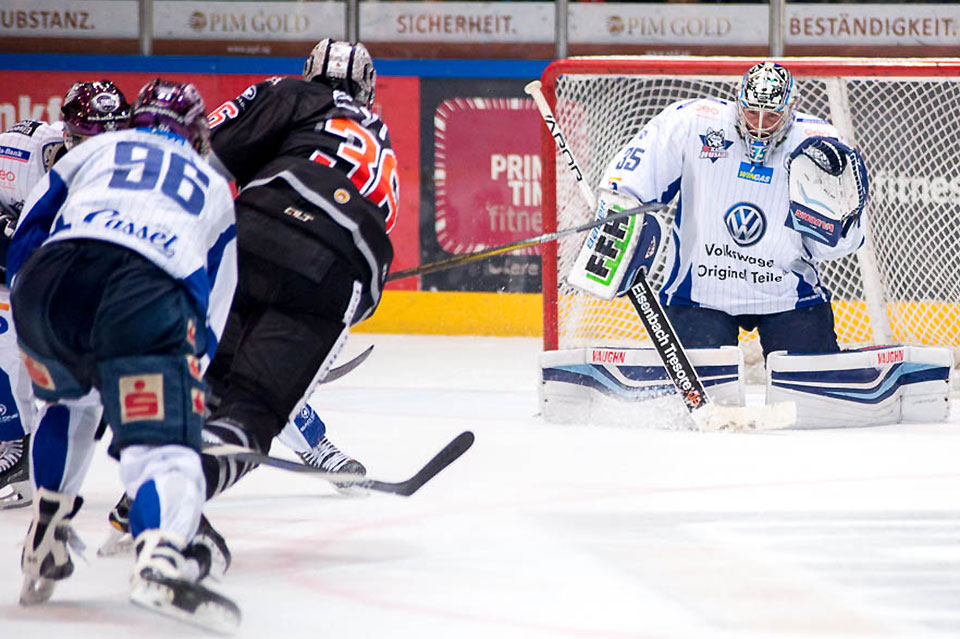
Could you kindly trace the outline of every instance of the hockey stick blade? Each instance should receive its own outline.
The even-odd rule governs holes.
[[[436,475],[465,453],[473,444],[475,437],[471,431],[465,431],[457,436],[410,478],[400,482],[387,482],[369,478],[364,475],[345,473],[331,473],[297,462],[270,456],[236,445],[216,445],[204,448],[203,453],[221,457],[227,457],[272,467],[292,472],[302,473],[342,485],[404,496],[411,496]]]
[[[372,344],[370,346],[354,358],[339,366],[332,368],[323,379],[320,383],[324,384],[329,383],[338,379],[353,371],[368,358],[374,347]]]

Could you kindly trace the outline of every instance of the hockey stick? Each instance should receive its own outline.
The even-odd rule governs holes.
[[[663,208],[659,203],[643,205],[611,215],[608,217],[594,220],[575,227],[565,229],[524,240],[520,240],[499,246],[470,253],[462,254],[403,270],[390,273],[386,279],[388,282],[413,276],[425,274],[447,269],[467,263],[528,247],[553,241],[563,237],[591,229],[611,221]]]
[[[322,384],[330,383],[342,377],[351,372],[367,359],[375,346],[371,345],[352,359],[339,366],[332,368],[320,382]]]
[[[263,454],[241,446],[224,444],[205,447],[202,453],[220,457],[228,457],[241,461],[264,465],[288,471],[307,474],[347,487],[353,487],[405,496],[413,495],[426,483],[466,452],[473,444],[475,437],[471,431],[465,431],[457,436],[410,478],[400,482],[387,482],[369,478],[364,475],[345,473],[334,473],[323,471],[312,466]]]
[[[725,407],[712,403],[663,308],[641,269],[627,295],[639,316],[667,373],[677,390],[685,406],[701,430],[765,430],[783,428],[795,423],[795,406]],[[545,96],[540,81],[532,81],[523,88],[533,99],[561,154],[567,158],[567,165],[577,180],[580,192],[591,210],[596,209],[596,199],[563,135],[559,125]],[[661,204],[655,203],[655,208],[663,208]],[[612,217],[600,219],[608,221]]]

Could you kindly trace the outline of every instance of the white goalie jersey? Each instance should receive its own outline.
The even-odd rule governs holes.
[[[819,260],[838,258],[857,250],[863,243],[861,222],[854,223],[834,247],[810,240],[790,225],[789,182],[785,163],[791,152],[805,139],[812,136],[841,137],[835,127],[821,119],[799,112],[782,143],[771,149],[765,165],[753,165],[746,160],[744,144],[736,130],[737,112],[735,103],[717,99],[699,99],[675,103],[655,117],[610,161],[601,184],[646,202],[668,202],[679,195],[667,253],[666,278],[660,293],[662,303],[701,306],[735,315],[776,313],[830,301],[817,266]]]

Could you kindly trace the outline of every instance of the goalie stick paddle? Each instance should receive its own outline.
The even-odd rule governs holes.
[[[364,475],[345,473],[332,473],[304,464],[263,454],[241,446],[225,444],[205,447],[202,453],[220,457],[229,457],[241,461],[259,464],[293,472],[302,473],[342,485],[404,496],[411,496],[430,480],[462,455],[474,444],[475,436],[471,431],[464,431],[450,442],[409,479],[398,482],[388,482],[369,478]]]
[[[628,296],[646,329],[666,371],[686,407],[701,431],[721,431],[769,430],[788,427],[795,422],[795,405],[769,405],[761,407],[733,407],[719,406],[710,400],[700,379],[682,346],[664,310],[641,269],[636,275],[633,286],[628,290]],[[596,199],[563,135],[559,125],[544,95],[540,81],[532,81],[523,88],[533,99],[557,147],[577,181],[580,193],[591,210],[596,208]],[[651,203],[651,209],[663,209],[663,204]],[[599,220],[605,222],[615,218],[610,216]]]

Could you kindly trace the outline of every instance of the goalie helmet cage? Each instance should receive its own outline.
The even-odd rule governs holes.
[[[960,60],[792,58],[779,60],[793,72],[800,94],[799,110],[829,119],[864,154],[870,179],[867,243],[856,255],[820,263],[822,276],[833,296],[837,332],[842,349],[890,342],[951,347],[960,362]],[[674,101],[704,96],[734,100],[742,73],[758,60],[750,58],[640,57],[580,57],[553,61],[542,74],[543,89],[568,144],[591,188],[596,188],[608,161],[648,120]],[[605,302],[573,289],[564,281],[584,238],[575,235],[543,246],[543,337],[545,350],[591,346],[642,346],[646,340],[644,329],[626,298]],[[543,194],[543,231],[550,232],[589,220],[592,215],[578,192],[574,176],[565,164],[558,165],[555,140],[542,129]],[[748,361],[762,364],[756,332],[740,336]],[[656,289],[663,281],[662,266],[649,277]],[[667,222],[672,222],[674,207],[670,206]]]

